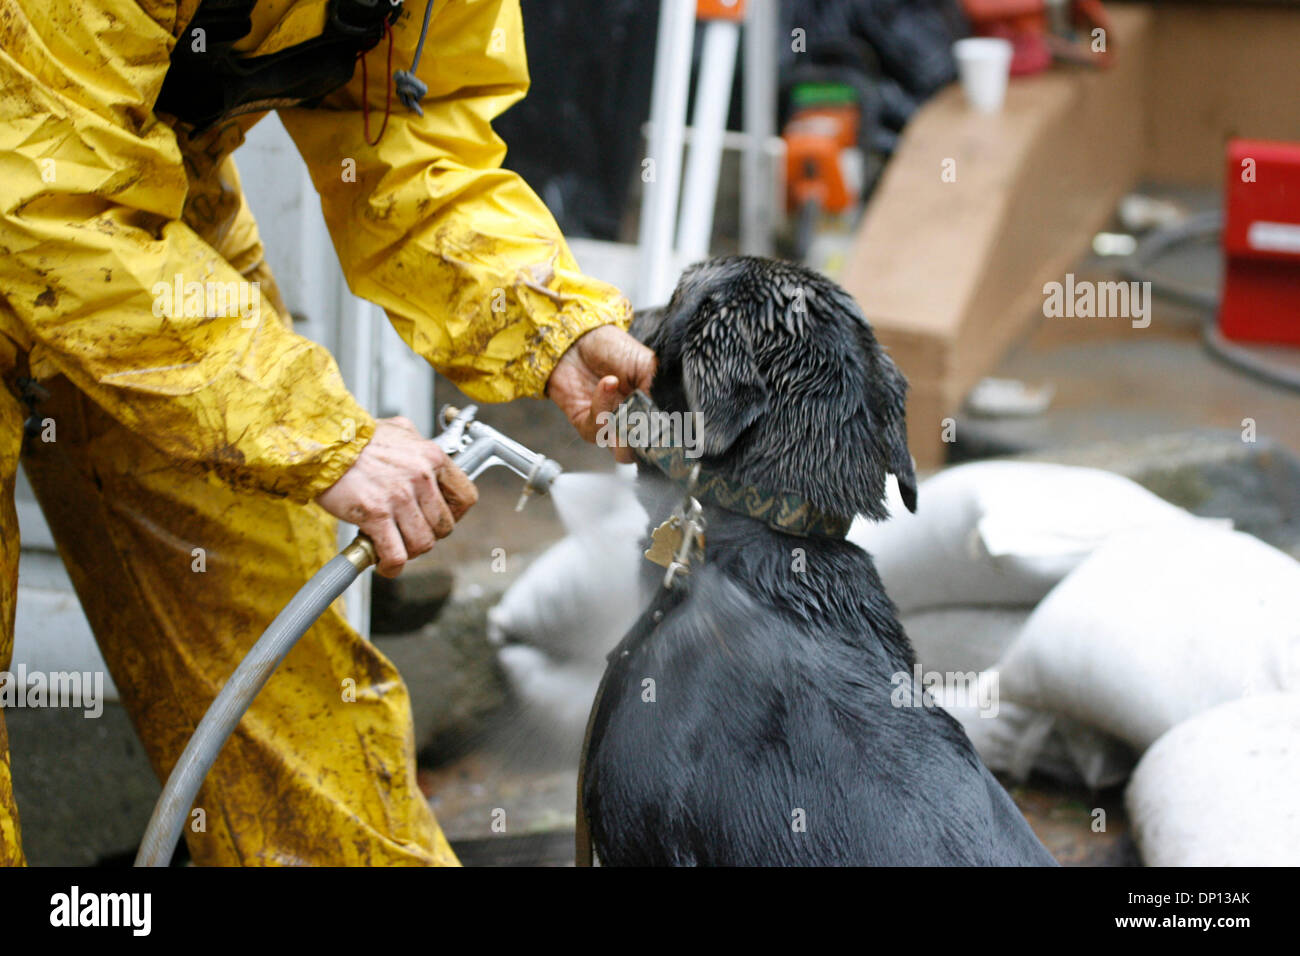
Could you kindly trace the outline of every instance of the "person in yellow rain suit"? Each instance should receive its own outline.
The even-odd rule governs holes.
[[[408,344],[470,395],[485,402],[548,394],[590,440],[596,416],[653,376],[653,356],[625,333],[630,307],[617,291],[580,274],[549,213],[518,177],[499,168],[505,151],[489,122],[525,94],[528,80],[517,0],[312,0],[0,0],[0,378],[0,671],[10,667],[19,547],[13,489],[20,454],[122,698],[160,778],[166,774],[218,688],[276,612],[336,550],[335,517],[351,519],[376,540],[383,574],[431,546],[474,501],[474,488],[440,451],[401,420],[375,421],[348,395],[331,356],[290,330],[230,156],[266,109],[276,108],[309,168],[352,291],[382,306]],[[457,862],[416,784],[410,704],[398,672],[333,608],[288,656],[229,742],[195,803],[204,811],[186,831],[191,854],[201,864],[453,864]],[[24,862],[4,725],[0,714],[0,863]],[[394,65],[409,71],[395,93],[410,106],[392,109]]]

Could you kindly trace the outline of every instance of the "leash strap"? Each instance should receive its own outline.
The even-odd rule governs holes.
[[[679,578],[672,588],[656,588],[656,596],[629,632],[607,656],[607,664],[593,700],[583,739],[578,769],[575,823],[575,865],[579,867],[592,867],[595,858],[590,829],[590,822],[585,812],[584,793],[589,749],[596,720],[614,663],[628,656],[650,636],[666,616],[684,600],[688,586]]]

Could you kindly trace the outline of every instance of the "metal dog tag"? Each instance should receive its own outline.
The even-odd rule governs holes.
[[[681,520],[678,515],[674,515],[653,530],[651,547],[643,553],[645,558],[658,565],[667,568],[675,558],[681,546],[683,538]]]
[[[672,588],[678,575],[689,574],[693,562],[705,554],[705,524],[701,506],[696,499],[689,496],[684,504],[686,514],[676,513],[653,531],[651,547],[645,552],[645,557],[654,563],[666,568],[663,584],[664,588]]]
[[[666,568],[663,584],[664,588],[672,588],[678,574],[689,574],[692,562],[697,556],[702,559],[705,548],[705,521],[701,504],[692,494],[698,480],[700,465],[696,463],[690,474],[686,495],[675,514],[652,531],[651,547],[643,554],[651,562]]]

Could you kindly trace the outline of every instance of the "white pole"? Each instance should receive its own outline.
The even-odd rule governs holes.
[[[694,37],[696,0],[663,0],[658,30],[651,110],[651,126],[647,164],[642,166],[644,188],[639,237],[642,289],[638,289],[635,298],[646,305],[660,305],[667,301],[675,282],[674,227],[681,176],[682,154]]]
[[[779,18],[775,0],[748,0],[744,30],[743,120],[746,133],[746,147],[742,157],[740,227],[740,249],[743,254],[765,256],[772,254],[778,196],[774,184],[773,162],[768,145],[775,133],[777,111]]]
[[[715,19],[706,26],[692,129],[692,142],[687,163],[678,233],[678,253],[683,266],[708,256],[717,195],[717,189],[740,34],[740,23]]]

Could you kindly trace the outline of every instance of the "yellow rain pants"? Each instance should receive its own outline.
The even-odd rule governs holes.
[[[237,117],[193,138],[153,111],[174,42],[182,41],[197,0],[0,0],[0,432],[0,671],[9,667],[19,550],[12,487],[25,416],[18,377],[30,375],[48,391],[35,413],[54,424],[53,441],[28,438],[23,460],[128,712],[160,777],[168,772],[208,703],[267,623],[336,548],[333,520],[311,501],[349,468],[373,432],[373,419],[347,394],[331,356],[289,329],[230,155],[258,116]],[[409,345],[475,398],[491,401],[540,394],[559,355],[590,328],[630,320],[628,304],[615,290],[580,275],[548,212],[519,178],[498,168],[505,150],[489,123],[528,88],[518,0],[436,0],[418,76],[429,86],[421,118],[397,105],[377,146],[364,143],[361,72],[317,108],[281,110],[316,184],[343,268],[353,291],[382,305]],[[196,861],[209,864],[423,864],[456,862],[416,785],[409,699],[394,666],[348,628],[336,607],[309,632],[265,688],[208,778],[186,837]],[[326,0],[260,0],[241,51],[266,54],[315,36],[324,24]],[[0,713],[0,864],[23,860]],[[409,68],[425,7],[410,0],[393,29],[395,67]],[[372,137],[383,120],[387,50],[384,42],[367,56]],[[247,290],[258,281],[257,304],[213,307],[212,288]]]

